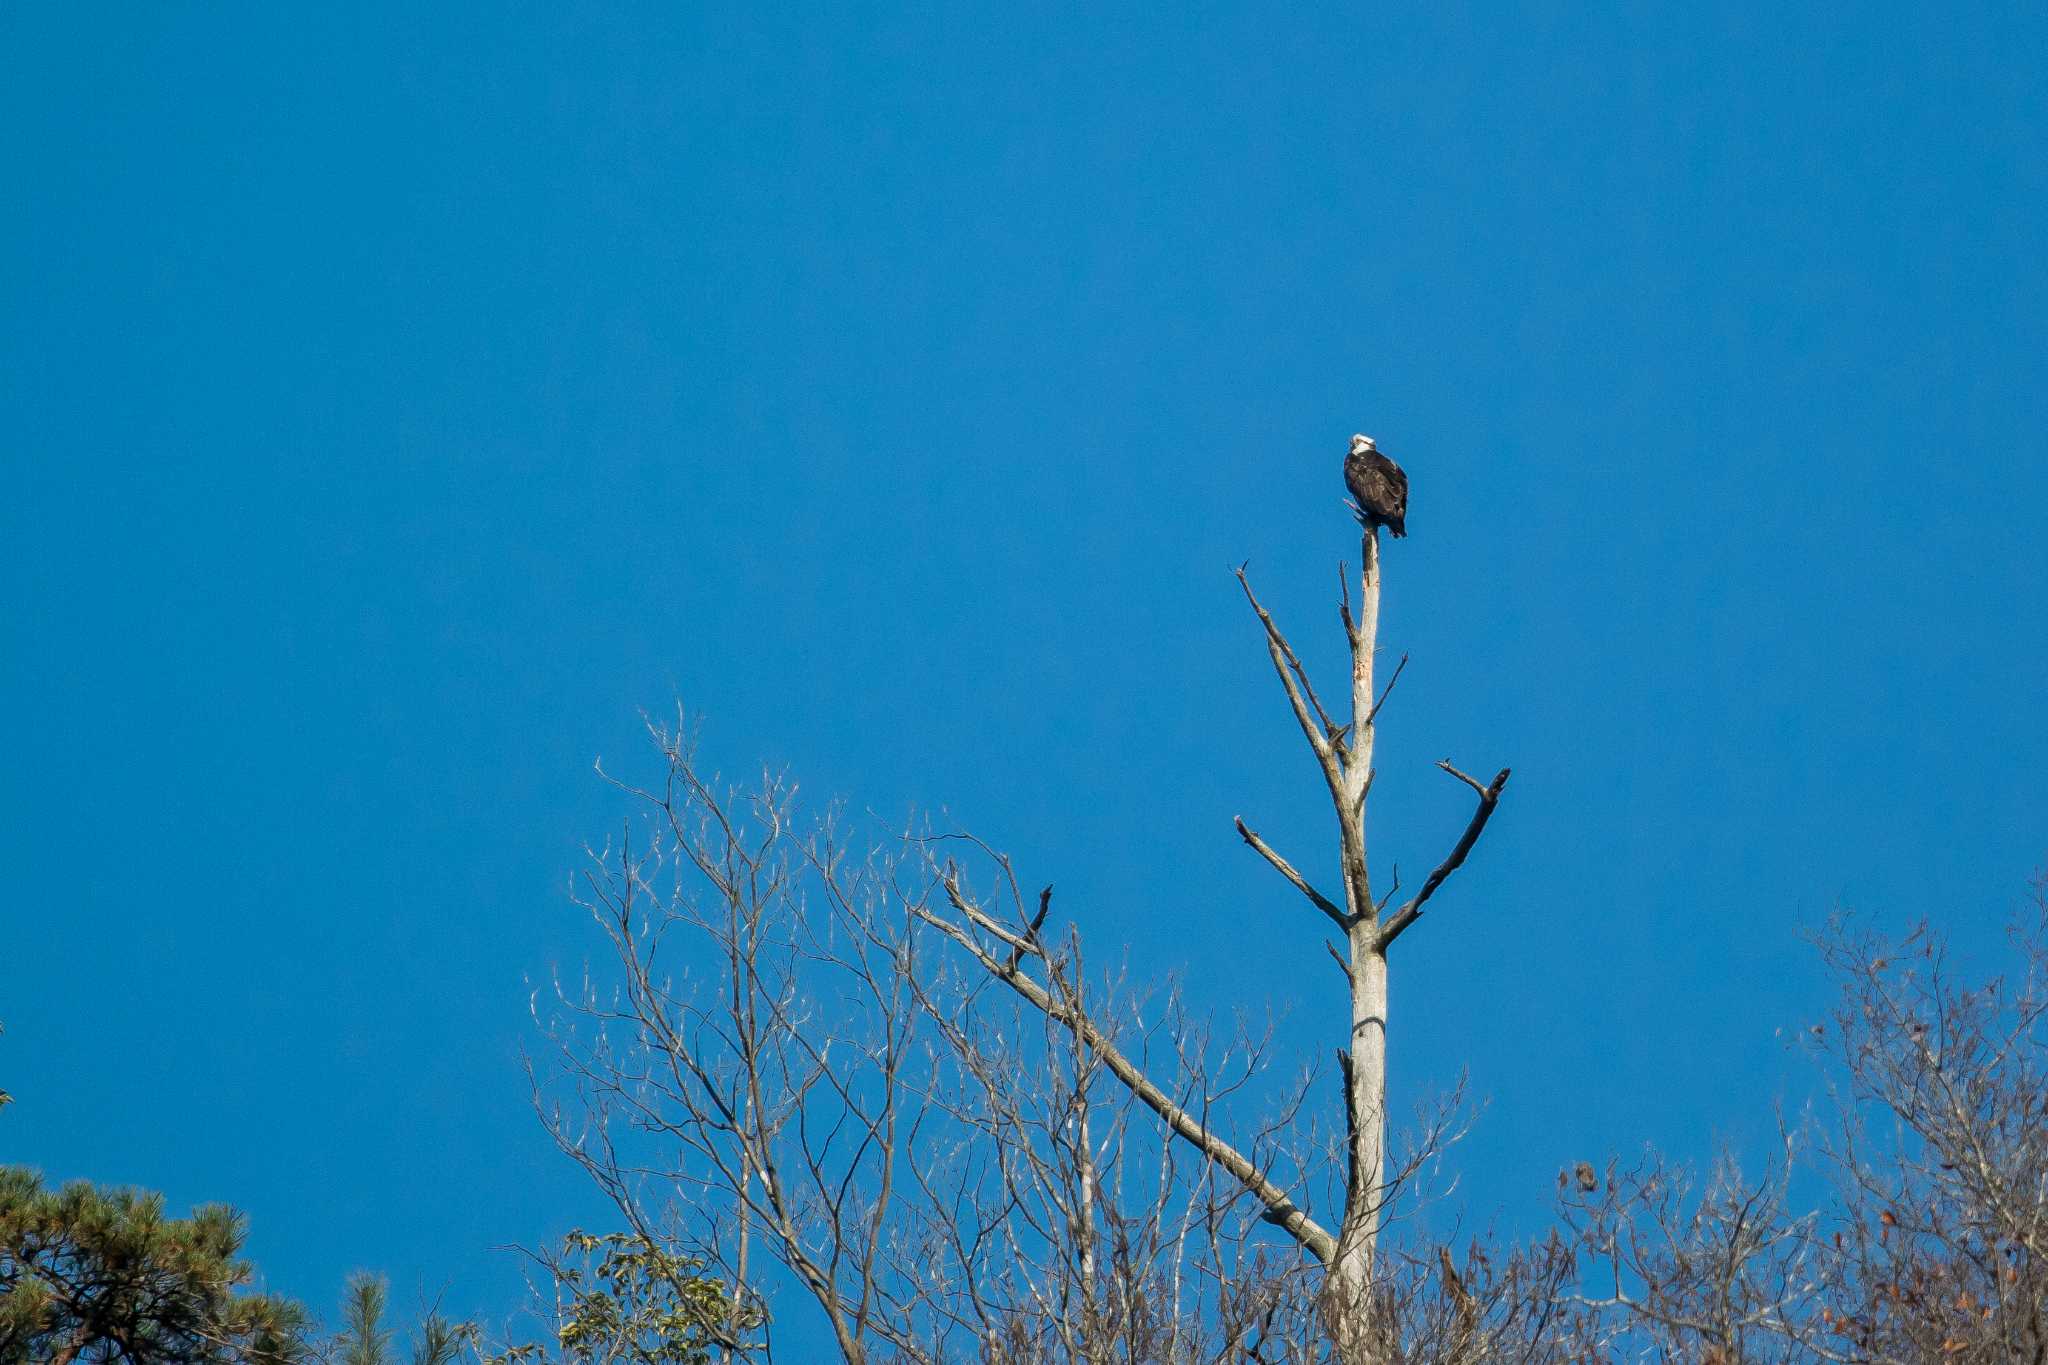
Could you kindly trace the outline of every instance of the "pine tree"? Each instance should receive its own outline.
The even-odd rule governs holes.
[[[154,1365],[289,1365],[304,1358],[304,1315],[297,1305],[280,1297],[242,1292],[253,1276],[250,1265],[238,1257],[246,1236],[246,1220],[226,1205],[202,1205],[187,1219],[166,1218],[161,1195],[124,1189],[101,1190],[84,1181],[47,1191],[34,1171],[0,1167],[0,1365],[85,1365],[89,1362],[147,1361]]]
[[[339,1341],[340,1351],[337,1365],[392,1365],[388,1349],[391,1335],[381,1324],[387,1297],[387,1284],[384,1278],[358,1271],[349,1278],[344,1299],[344,1316],[347,1324]]]
[[[397,1357],[391,1353],[393,1333],[382,1325],[388,1300],[388,1283],[383,1277],[360,1270],[349,1277],[344,1296],[344,1329],[334,1342],[330,1357],[333,1365],[398,1365]],[[438,1313],[429,1313],[421,1324],[410,1355],[411,1365],[451,1365],[472,1335],[470,1327],[444,1318]]]

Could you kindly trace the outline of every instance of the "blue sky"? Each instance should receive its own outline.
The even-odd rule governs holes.
[[[467,1312],[509,1308],[522,1244],[597,1211],[529,1118],[519,1066],[528,982],[597,949],[562,896],[580,849],[623,816],[589,765],[644,760],[637,715],[683,700],[724,768],[786,763],[809,789],[892,814],[935,809],[1014,852],[1095,946],[1254,1014],[1284,1007],[1290,1044],[1322,1051],[1342,1028],[1316,921],[1231,835],[1236,813],[1308,861],[1328,817],[1228,570],[1242,559],[1317,666],[1335,669],[1334,561],[1351,553],[1336,466],[1349,432],[1372,431],[1412,474],[1411,538],[1390,550],[1384,639],[1414,659],[1384,720],[1373,852],[1415,874],[1449,847],[1468,805],[1432,761],[1517,774],[1485,845],[1396,954],[1394,1084],[1420,1094],[1466,1070],[1489,1107],[1459,1161],[1473,1218],[1524,1219],[1563,1162],[1654,1142],[1685,1155],[1756,1135],[1803,1081],[1777,1035],[1826,1003],[1800,934],[1845,904],[1892,923],[1925,913],[1980,950],[2042,861],[2048,397],[2048,17],[2036,6],[1755,6],[1151,7],[731,8],[568,4],[516,15],[420,6],[10,7],[0,18],[0,306],[0,528],[5,962],[0,962],[0,1160],[243,1206],[271,1285],[323,1304],[364,1263]]]

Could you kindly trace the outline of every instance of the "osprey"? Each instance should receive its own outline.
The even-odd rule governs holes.
[[[1345,482],[1354,500],[1361,525],[1369,532],[1384,524],[1395,538],[1405,537],[1405,517],[1408,495],[1408,478],[1398,465],[1378,451],[1373,437],[1354,434],[1344,465]]]

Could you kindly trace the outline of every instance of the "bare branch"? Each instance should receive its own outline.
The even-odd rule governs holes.
[[[1040,891],[1038,908],[1025,930],[1024,937],[1032,950],[1043,956],[1043,949],[1040,936],[1042,928],[1048,916],[1053,887],[1049,884]],[[1011,954],[1006,964],[1006,971],[1015,971],[1027,948],[1023,946],[1012,947]]]
[[[1490,784],[1483,785],[1445,760],[1437,764],[1441,769],[1472,787],[1479,794],[1478,804],[1464,832],[1448,857],[1429,876],[1416,896],[1406,903],[1382,929],[1374,945],[1374,951],[1382,953],[1421,915],[1423,906],[1450,875],[1463,863],[1490,819],[1510,776],[1510,769],[1502,768]]]
[[[1350,921],[1344,910],[1314,888],[1288,861],[1274,850],[1254,831],[1247,826],[1240,816],[1233,823],[1244,841],[1264,858],[1285,878],[1301,892],[1340,928],[1348,928]]]
[[[1437,767],[1461,781],[1483,796],[1489,789],[1475,778],[1452,765],[1448,760],[1439,760]],[[1497,780],[1504,782],[1507,773],[1503,772]]]
[[[1342,777],[1341,761],[1330,738],[1336,728],[1317,698],[1297,657],[1270,614],[1258,600],[1249,583],[1245,566],[1240,565],[1234,573],[1248,601],[1258,617],[1265,632],[1270,656],[1300,727],[1316,756],[1333,791],[1340,789]]]
[[[1409,659],[1408,654],[1403,653],[1387,683],[1372,707],[1365,722],[1368,726],[1373,724],[1404,670]]]
[[[1016,935],[1005,929],[976,906],[966,897],[959,884],[957,872],[950,864],[941,872],[940,880],[950,903],[978,927],[991,934],[1013,950],[1011,971],[1024,954],[1028,953],[1042,957],[1043,953],[1029,938]],[[1050,903],[1048,896],[1041,903]]]

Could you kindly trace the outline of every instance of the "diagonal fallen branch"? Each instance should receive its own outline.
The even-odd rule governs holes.
[[[1338,1241],[1295,1203],[1291,1196],[1241,1152],[1213,1132],[1147,1077],[1070,997],[1059,997],[1019,967],[1017,957],[999,961],[963,926],[919,904],[915,912],[925,922],[964,948],[988,973],[1008,985],[1046,1017],[1071,1031],[1134,1096],[1162,1119],[1170,1129],[1235,1178],[1266,1210],[1264,1220],[1285,1230],[1303,1248],[1325,1265],[1336,1259]],[[948,900],[968,921],[1014,949],[1023,938],[995,927],[986,913],[974,905],[959,884],[957,873],[949,867],[939,876]]]

